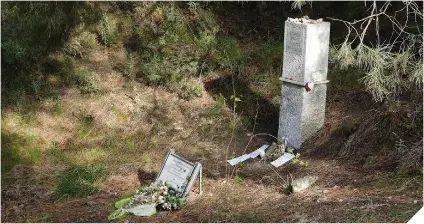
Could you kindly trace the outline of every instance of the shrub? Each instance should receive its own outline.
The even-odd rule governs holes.
[[[261,70],[267,70],[280,67],[282,63],[282,61],[284,50],[284,43],[282,42],[272,41],[268,41],[265,43],[253,52],[252,59],[254,61],[263,69]]]
[[[183,80],[176,91],[177,91],[179,96],[184,99],[189,100],[195,97],[201,97],[204,91],[204,88],[201,82],[198,82],[190,79],[186,80],[188,79],[184,80]]]
[[[2,65],[17,65],[25,67],[31,66],[39,62],[39,59],[51,52],[60,48],[69,38],[71,33],[75,27],[83,21],[88,25],[97,19],[97,11],[89,4],[81,2],[58,2],[54,4],[47,2],[4,2],[2,5],[1,17],[2,23],[2,41],[1,45],[2,55]]]
[[[82,69],[78,69],[76,70],[75,70],[73,75],[76,86],[78,87],[83,94],[97,93],[101,91],[101,87],[99,85],[99,81],[96,74]]]
[[[105,13],[102,14],[100,29],[101,41],[101,43],[104,45],[109,47],[110,46],[114,44],[116,40],[116,32],[117,28],[116,21],[111,18],[110,16]]]
[[[341,69],[358,68],[366,75],[359,79],[365,86],[365,87],[373,96],[374,100],[381,102],[386,99],[393,99],[406,90],[421,88],[422,78],[422,59],[413,56],[413,54],[408,50],[397,52],[390,52],[389,47],[369,47],[365,45],[360,45],[355,48],[352,48],[351,43],[344,42],[338,49],[333,48],[330,52],[332,58],[338,65]]]
[[[221,93],[215,96],[214,97],[214,101],[213,105],[209,108],[208,114],[212,115],[216,115],[221,113],[224,108],[226,108],[226,99]]]
[[[227,68],[234,69],[238,68],[244,64],[246,58],[240,46],[235,38],[224,36],[226,37],[222,36],[217,38],[217,44],[216,49],[213,54],[213,60],[219,65],[224,68]]]
[[[104,180],[108,175],[106,168],[102,166],[93,166],[77,166],[71,167],[67,169],[57,176],[57,185],[54,191],[55,198],[60,199],[74,197],[81,197],[86,196],[98,191],[99,187],[96,182],[100,180]]]
[[[134,26],[134,32],[130,40],[127,41],[127,46],[132,50],[140,50],[140,63],[138,76],[149,85],[163,85],[171,89],[175,88],[175,83],[179,83],[187,78],[198,75],[201,70],[205,68],[205,63],[201,63],[203,59],[209,57],[211,51],[214,47],[216,43],[215,36],[219,28],[212,13],[210,13],[203,9],[200,4],[189,4],[187,9],[187,4],[156,3],[158,4],[140,6],[135,8],[135,23],[140,24],[139,26]],[[185,90],[181,92],[191,92],[195,95],[199,95],[200,89],[192,85],[182,86]]]
[[[19,134],[9,132],[2,129],[1,135],[2,141],[1,156],[1,168],[2,172],[8,171],[16,165],[20,164],[37,165],[41,165],[42,161],[41,154],[41,149],[35,144],[36,138],[33,136],[28,136],[26,137]]]

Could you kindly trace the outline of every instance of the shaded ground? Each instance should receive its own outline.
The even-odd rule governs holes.
[[[197,197],[193,192],[187,206],[180,211],[160,213],[153,217],[142,218],[130,216],[118,221],[143,222],[407,222],[422,206],[422,176],[397,174],[391,167],[384,166],[377,168],[371,165],[380,161],[358,161],[354,154],[343,159],[337,156],[345,140],[358,129],[348,127],[340,132],[349,116],[360,119],[372,112],[373,104],[362,103],[367,97],[356,91],[340,96],[329,95],[325,126],[303,146],[302,158],[310,163],[308,167],[284,166],[274,170],[269,164],[258,161],[248,161],[234,173],[238,175],[227,184],[224,180],[226,163],[224,151],[231,136],[231,103],[227,100],[226,105],[220,105],[212,98],[221,93],[228,99],[231,95],[229,76],[205,80],[206,91],[202,97],[186,101],[160,88],[151,88],[130,81],[113,68],[126,61],[124,52],[103,49],[91,52],[79,66],[89,66],[99,75],[103,93],[95,95],[83,95],[76,88],[65,89],[58,99],[61,109],[59,114],[55,102],[44,101],[36,115],[25,118],[11,108],[2,114],[2,140],[8,137],[11,145],[25,146],[31,143],[41,153],[28,156],[36,162],[32,165],[17,165],[2,174],[2,222],[107,222],[107,217],[113,210],[112,205],[119,197],[153,180],[168,149],[173,148],[180,154],[192,161],[198,161],[203,164],[205,176],[204,195]],[[257,132],[276,133],[277,105],[249,90],[247,84],[236,78],[237,94],[242,96],[242,102],[237,110],[239,122],[235,140],[231,145],[229,155],[242,153],[251,135],[251,125],[243,125],[242,117],[254,118],[256,110],[251,107],[258,102]],[[55,201],[53,194],[56,176],[67,167],[76,164],[106,164],[111,173],[107,180],[100,183],[100,191],[88,197]],[[307,175],[316,175],[320,178],[311,188],[290,196],[280,193],[281,186],[290,174],[297,178]],[[246,150],[252,151],[270,139],[255,139]],[[93,118],[89,125],[84,123],[86,117]]]

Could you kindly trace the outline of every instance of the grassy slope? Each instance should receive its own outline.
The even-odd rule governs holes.
[[[312,139],[306,143],[304,159],[310,163],[308,167],[287,166],[274,170],[268,164],[257,161],[249,161],[237,170],[237,175],[228,186],[222,178],[225,174],[225,150],[231,136],[231,102],[224,104],[218,92],[229,98],[232,92],[230,79],[221,77],[229,74],[227,69],[204,77],[205,89],[201,97],[196,97],[188,101],[180,98],[177,93],[163,87],[150,87],[133,81],[120,68],[128,62],[123,45],[105,47],[96,42],[85,50],[82,58],[75,57],[74,67],[97,77],[95,83],[100,91],[94,94],[83,94],[78,86],[63,88],[56,99],[43,99],[33,114],[21,113],[19,105],[2,110],[2,221],[15,222],[105,222],[115,200],[153,179],[168,149],[173,148],[180,154],[193,161],[199,161],[204,165],[205,179],[204,196],[196,198],[194,192],[187,207],[180,211],[160,214],[149,218],[129,217],[125,219],[134,222],[348,222],[406,222],[422,205],[422,177],[393,173],[372,166],[376,161],[365,161],[359,166],[354,156],[344,160],[335,160],[332,153],[336,146],[344,141],[344,135],[337,134],[346,124],[345,119],[349,116],[361,119],[362,111],[369,110],[372,106],[365,106],[359,110],[351,110],[363,104],[357,97],[356,85],[348,94],[342,94],[336,89],[330,89],[325,127]],[[254,52],[257,46],[263,46],[254,58],[266,55],[277,55],[277,68],[266,57],[252,61],[236,75],[236,90],[242,101],[238,110],[236,139],[230,148],[230,156],[242,153],[251,133],[251,125],[256,109],[252,108],[258,96],[267,101],[258,101],[259,109],[257,131],[274,132],[269,122],[279,116],[272,110],[278,107],[279,84],[275,79],[278,75],[278,56],[282,49],[274,42],[249,41],[240,45],[244,52]],[[100,191],[90,196],[56,201],[53,194],[57,175],[71,165],[103,164],[111,172],[107,179],[99,182]],[[313,187],[303,193],[287,196],[278,191],[289,173],[296,177],[307,175],[316,175],[320,178]],[[251,151],[266,140],[256,139],[246,150]],[[61,78],[60,74],[51,74],[52,85]],[[265,62],[270,69],[266,71],[261,67]],[[347,130],[348,137],[352,130]]]

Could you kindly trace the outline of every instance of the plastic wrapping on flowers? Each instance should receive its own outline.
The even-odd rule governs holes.
[[[152,212],[151,209],[144,209],[147,211],[145,213],[139,209],[136,209],[142,207],[146,205],[151,206],[158,210],[177,210],[181,208],[185,203],[185,199],[182,194],[178,191],[172,188],[167,184],[161,181],[157,182],[154,182],[148,186],[136,191],[132,197],[122,199],[116,202],[115,205],[116,210],[109,215],[107,219],[112,220],[118,219],[123,217],[129,213],[140,216],[148,216],[152,215],[156,213],[156,211]],[[139,212],[131,212],[136,210]]]

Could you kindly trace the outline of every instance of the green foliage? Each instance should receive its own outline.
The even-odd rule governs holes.
[[[129,78],[132,82],[133,81],[135,80],[136,72],[135,67],[135,63],[131,53],[128,50],[126,53],[126,69],[125,73]]]
[[[89,48],[95,48],[97,43],[96,36],[95,34],[85,31],[79,35],[79,41],[82,47]]]
[[[409,77],[409,82],[414,83],[416,86],[421,87],[422,87],[423,81],[423,60],[421,59],[415,63],[415,66],[412,71],[410,76]]]
[[[195,97],[201,97],[204,91],[204,87],[203,87],[202,83],[189,79],[190,80],[185,80],[181,81],[181,82],[178,89],[176,90],[179,96],[184,99],[189,100],[194,98]]]
[[[63,110],[63,108],[61,102],[57,100],[55,103],[55,108],[54,113],[55,115],[59,115],[62,114]]]
[[[6,65],[17,65],[27,67],[32,65],[37,62],[48,53],[61,47],[68,39],[75,26],[83,22],[88,25],[97,19],[97,14],[90,4],[82,2],[58,2],[54,4],[47,2],[2,2],[2,41],[1,45],[2,57],[2,68]]]
[[[237,40],[234,38],[227,36],[221,36],[217,38],[217,43],[216,50],[214,50],[213,55],[213,60],[220,66],[224,68],[236,69],[237,68],[241,67],[245,64],[246,60],[246,57]]]
[[[85,115],[82,120],[83,124],[84,127],[88,127],[92,125],[90,124],[92,124],[94,120],[93,116],[88,114],[89,115]]]
[[[214,96],[214,100],[213,105],[209,109],[208,113],[212,115],[217,115],[221,113],[224,107],[225,109],[226,105],[226,98],[221,94],[217,94],[219,95]]]
[[[241,122],[244,128],[247,129],[251,126],[253,122],[252,123],[252,118],[248,116],[242,116],[241,118]]]
[[[75,197],[81,197],[86,196],[98,191],[99,187],[96,183],[98,181],[103,180],[108,176],[108,172],[105,167],[97,165],[92,165],[88,166],[77,166],[71,167],[67,169],[57,176],[57,184],[54,191],[54,195],[56,199],[59,199]]]
[[[86,94],[88,94],[97,93],[101,91],[101,87],[99,86],[99,82],[96,74],[83,69],[78,69],[73,72],[73,76],[76,86],[80,89],[81,93]]]
[[[127,150],[132,151],[134,151],[136,148],[136,144],[132,141],[128,140],[126,144],[126,146]]]
[[[78,136],[81,138],[85,138],[90,134],[91,126],[94,120],[94,117],[90,114],[85,114],[82,119],[82,127],[78,132]]]
[[[185,85],[185,81],[189,78],[197,75],[207,67],[203,60],[209,54],[215,43],[215,35],[219,29],[214,17],[211,13],[203,9],[201,4],[193,3],[185,5],[170,3],[165,4],[161,3],[157,3],[152,6],[140,6],[136,9],[139,13],[134,22],[139,22],[144,24],[139,27],[135,27],[132,37],[136,41],[128,41],[132,43],[132,49],[139,49],[140,54],[139,71],[140,78],[150,85],[162,85],[174,90],[182,88],[185,90],[179,91],[179,95],[184,98],[190,98],[194,96],[199,96],[202,89],[200,86],[191,84]],[[144,18],[148,17],[153,19],[149,22],[139,19],[138,17]],[[187,17],[192,17],[196,19],[188,20]],[[177,83],[183,83],[180,85],[174,85]]]
[[[119,219],[123,217],[127,214],[129,209],[134,208],[140,205],[147,205],[154,204],[158,208],[162,210],[177,210],[184,206],[186,198],[183,197],[181,192],[174,189],[169,185],[161,181],[151,183],[150,185],[141,188],[134,193],[131,197],[127,198],[121,199],[114,204],[117,209],[108,216],[108,220],[114,220]]]
[[[334,48],[331,51],[331,55],[333,59],[338,64],[341,69],[358,68],[366,75],[359,79],[365,86],[368,91],[373,95],[374,100],[378,101],[382,101],[385,99],[392,99],[400,94],[404,90],[408,90],[412,88],[420,88],[422,81],[422,59],[416,59],[408,49],[400,52],[394,53],[387,47],[378,47],[372,48],[365,45],[359,45],[353,50],[350,43],[344,42],[338,49]]]
[[[120,110],[115,106],[117,105],[112,105],[112,109],[111,107],[112,112],[114,112],[120,120],[126,120],[128,118],[128,114],[125,113]]]
[[[294,153],[294,149],[292,148],[288,148],[287,151],[288,152],[295,155],[295,159],[294,157],[291,162],[293,164],[299,164],[301,166],[308,166],[308,162],[300,159],[300,153]]]
[[[329,95],[340,94],[345,94],[347,89],[356,89],[361,87],[359,80],[359,79],[363,77],[363,72],[357,69],[353,68],[342,69],[338,66],[337,66],[331,65],[333,66],[329,66],[328,73],[328,79],[334,84],[328,86],[328,93]]]
[[[63,151],[58,147],[52,147],[46,150],[46,155],[48,159],[52,164],[57,165],[66,163],[68,160],[68,159],[65,152]]]
[[[88,49],[92,49],[96,47],[97,43],[96,39],[96,35],[87,31],[83,31],[81,32],[74,32],[69,41],[67,41],[64,45],[63,52],[64,52],[73,57],[83,58],[86,53]]]
[[[122,207],[126,204],[131,200],[131,197],[127,198],[125,198],[120,200],[116,202],[115,202],[114,206],[117,210],[118,209]]]
[[[257,49],[255,49],[252,53],[251,60],[260,66],[260,67],[263,71],[277,68],[279,72],[279,69],[282,63],[282,61],[284,50],[284,43],[281,41],[267,41]]]
[[[101,26],[100,30],[101,36],[101,43],[106,46],[109,47],[115,43],[116,39],[116,24],[112,23],[111,18],[105,13],[103,13],[101,19]]]
[[[233,183],[237,184],[241,184],[243,182],[243,178],[239,175],[235,175],[233,181]]]
[[[8,171],[16,165],[20,164],[33,165],[40,165],[42,161],[41,154],[41,149],[34,144],[35,137],[27,137],[21,136],[17,134],[7,132],[2,130],[1,137],[2,141],[1,146],[1,168],[2,172]]]
[[[347,68],[355,63],[355,52],[352,48],[351,46],[352,45],[345,42],[337,49],[336,47],[332,47],[330,50],[330,54],[335,61],[338,62],[339,67],[342,69],[347,69]]]

